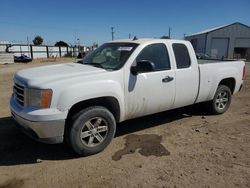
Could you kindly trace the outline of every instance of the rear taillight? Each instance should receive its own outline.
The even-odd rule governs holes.
[[[243,68],[242,80],[245,80],[246,76],[245,64]]]

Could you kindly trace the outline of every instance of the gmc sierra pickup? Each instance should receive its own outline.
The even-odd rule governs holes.
[[[105,43],[84,58],[81,63],[67,63],[28,69],[17,72],[14,77],[13,94],[10,101],[12,115],[24,132],[36,140],[47,143],[60,143],[64,141],[76,152],[80,155],[89,155],[102,151],[111,141],[115,134],[116,128],[116,123],[130,119],[198,103],[205,102],[213,114],[222,114],[228,109],[231,101],[231,96],[240,90],[243,83],[245,71],[245,61],[230,61],[198,60],[190,42],[180,40],[158,39],[139,39],[137,40],[122,40]]]

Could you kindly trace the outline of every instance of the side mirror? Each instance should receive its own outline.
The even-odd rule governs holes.
[[[132,66],[131,69],[131,73],[135,75],[140,74],[138,73],[151,72],[155,70],[155,64],[152,62],[148,60],[140,60],[142,61],[138,61],[136,64],[136,66]]]

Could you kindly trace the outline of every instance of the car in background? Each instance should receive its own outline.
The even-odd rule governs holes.
[[[210,59],[211,58],[208,54],[202,53],[196,53],[196,58],[199,59]]]
[[[20,62],[27,63],[32,61],[33,60],[29,57],[23,54],[20,55],[22,56],[14,56],[14,62]]]

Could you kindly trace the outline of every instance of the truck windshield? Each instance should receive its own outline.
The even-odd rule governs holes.
[[[118,70],[119,69],[123,66],[132,53],[136,48],[139,45],[135,43],[105,43],[98,48],[94,51],[85,57],[83,58],[82,63],[101,68],[106,69]]]

